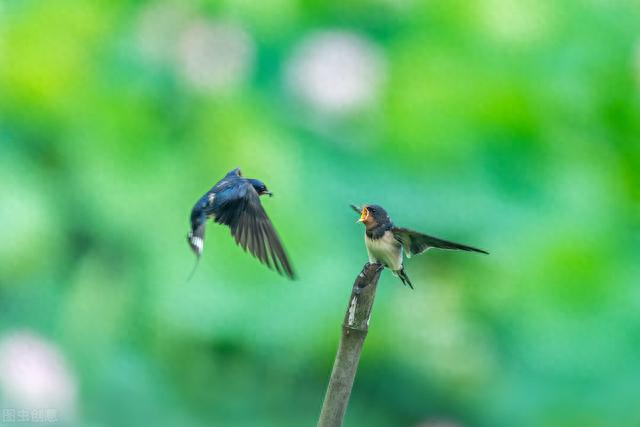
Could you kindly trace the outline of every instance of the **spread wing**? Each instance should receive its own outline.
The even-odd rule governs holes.
[[[404,228],[394,227],[392,231],[395,237],[403,246],[408,256],[420,254],[431,248],[436,248],[454,250],[460,250],[477,252],[487,254],[489,253],[484,250],[461,244],[441,239]]]
[[[275,268],[279,273],[287,276],[292,279],[295,277],[292,267],[278,236],[261,203],[258,195],[254,188],[247,182],[243,182],[228,191],[217,196],[225,200],[215,211],[215,221],[229,226],[236,243],[249,252],[270,268]]]

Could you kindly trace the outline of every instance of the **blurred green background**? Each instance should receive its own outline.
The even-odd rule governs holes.
[[[398,224],[490,250],[491,256],[432,251],[406,263],[416,291],[405,288],[388,271],[383,274],[345,426],[630,427],[640,424],[640,3],[636,1],[491,0],[479,2],[398,0],[314,1],[310,0],[142,1],[1,0],[0,5],[0,406],[5,422],[13,411],[50,409],[58,423],[75,426],[308,426],[316,423],[334,356],[351,285],[366,259],[362,230],[348,204],[380,203]],[[191,206],[227,171],[239,165],[246,176],[263,179],[276,196],[263,201],[300,275],[296,282],[287,281],[242,252],[221,226],[209,225],[203,260],[192,282],[184,282],[195,260],[185,241]]]

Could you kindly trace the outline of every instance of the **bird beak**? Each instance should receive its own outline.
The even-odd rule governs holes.
[[[269,197],[273,197],[273,193],[269,191],[266,191],[264,194],[268,195]]]
[[[360,218],[356,221],[356,223],[361,222],[363,222],[368,218],[369,214],[369,210],[368,212],[367,208],[363,208],[361,214]]]

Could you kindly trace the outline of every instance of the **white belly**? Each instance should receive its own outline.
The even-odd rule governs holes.
[[[370,262],[376,262],[380,263],[394,271],[402,269],[402,245],[396,240],[391,232],[387,231],[380,239],[370,239],[365,233],[365,244],[367,249]]]

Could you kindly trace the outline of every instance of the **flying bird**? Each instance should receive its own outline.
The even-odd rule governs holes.
[[[203,250],[206,223],[209,218],[218,223],[228,226],[237,244],[257,258],[264,264],[294,280],[295,276],[293,269],[280,240],[260,201],[260,196],[265,195],[273,196],[263,182],[257,179],[248,179],[243,177],[240,169],[236,168],[228,173],[206,193],[198,200],[192,210],[190,219],[191,229],[187,236],[187,240],[191,248],[199,260]]]
[[[365,224],[365,244],[368,254],[369,262],[381,264],[390,269],[399,277],[403,284],[407,285],[413,289],[413,286],[404,268],[403,251],[410,257],[422,253],[431,248],[469,251],[489,254],[484,250],[434,237],[405,228],[397,227],[393,224],[385,209],[378,205],[366,205],[361,208],[351,205],[354,210],[359,213],[361,217],[356,221]]]

